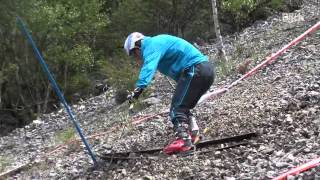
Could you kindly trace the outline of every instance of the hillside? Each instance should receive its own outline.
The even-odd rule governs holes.
[[[247,79],[219,98],[202,104],[196,107],[196,116],[202,129],[209,128],[209,133],[205,136],[216,138],[251,132],[259,132],[259,137],[250,141],[249,145],[230,149],[185,157],[172,156],[168,157],[162,156],[121,161],[111,165],[106,163],[104,167],[93,171],[91,159],[83,150],[83,145],[79,143],[73,143],[50,154],[55,147],[74,136],[72,125],[63,109],[57,112],[45,115],[24,128],[17,129],[7,136],[0,138],[0,171],[4,172],[17,166],[31,162],[29,166],[18,172],[11,175],[10,179],[147,179],[270,179],[298,165],[320,156],[320,59],[320,29],[295,47],[287,51],[282,57],[253,76]],[[128,113],[126,105],[118,106],[114,103],[113,91],[109,90],[106,94],[89,99],[73,107],[87,136],[100,134],[95,138],[89,139],[93,149],[98,153],[112,151],[124,151],[156,147],[166,145],[173,137],[172,128],[166,116],[159,116],[149,121],[136,125],[129,125],[132,118]],[[318,1],[307,1],[301,9],[290,13],[277,14],[264,21],[260,21],[236,35],[225,38],[228,54],[236,55],[239,63],[249,57],[255,60],[250,66],[251,68],[304,32],[320,20],[320,6]],[[151,96],[161,100],[140,112],[140,115],[159,113],[169,108],[171,94],[173,90],[165,78],[158,74],[151,87],[152,91]],[[239,77],[235,70],[233,74],[225,78],[219,77],[212,87],[214,89],[231,83]],[[320,178],[320,166],[309,171],[291,178],[292,179],[311,179]],[[216,55],[215,45],[211,45],[202,49],[214,60]]]

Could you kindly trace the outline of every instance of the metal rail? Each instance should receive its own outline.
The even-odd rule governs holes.
[[[226,149],[246,144],[245,142],[241,142],[246,139],[250,139],[258,136],[259,135],[255,132],[250,132],[252,133],[249,133],[233,136],[216,139],[206,140],[199,142],[201,143],[196,144],[196,149],[199,148],[203,148],[208,146],[226,143],[235,142],[239,142],[241,143],[228,146],[222,148],[218,148],[218,150],[221,149]],[[133,156],[135,157],[129,156],[133,154],[137,155],[152,154],[161,152],[163,149],[163,147],[156,147],[158,148],[146,149],[148,150],[135,151],[119,152],[102,154],[98,155],[101,159],[108,160],[112,159],[115,160],[122,160],[137,159],[141,158],[139,157]],[[205,153],[205,152],[206,151],[202,152]]]

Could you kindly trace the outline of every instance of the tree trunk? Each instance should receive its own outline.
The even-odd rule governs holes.
[[[22,85],[23,85],[21,78],[24,74],[21,71],[21,63],[19,63],[19,50],[22,49],[20,41],[17,35],[17,29],[13,30],[13,35],[14,43],[12,44],[13,48],[14,56],[14,61],[12,62],[16,63],[18,68],[17,69],[15,73],[15,78],[17,90],[16,89],[17,100],[16,104],[13,106],[17,109],[19,107],[25,108],[27,106],[27,102],[25,97],[23,93]]]
[[[4,78],[2,79],[0,79],[0,109],[4,108],[3,107],[2,99],[2,95],[4,91],[5,82],[5,78],[1,71],[4,69],[5,65],[3,62],[1,69],[0,70],[1,73],[0,74],[4,77],[0,77],[0,78]]]
[[[178,4],[177,0],[172,0],[172,13],[171,13],[172,15],[169,26],[171,28],[169,28],[172,34],[177,35],[178,35],[177,26],[177,18]]]
[[[67,80],[68,70],[68,66],[67,61],[64,67],[64,88],[63,92],[66,92],[67,90]]]
[[[2,83],[0,83],[0,109],[2,109]]]
[[[20,70],[18,69],[15,74],[16,75],[17,89],[18,89],[16,93],[18,93],[18,97],[19,96],[22,103],[21,105],[20,104],[18,99],[16,106],[15,104],[16,109],[17,107],[18,106],[24,105],[23,106],[23,107],[27,107],[28,105],[25,98],[23,94],[22,88],[22,84],[21,79],[19,73]]]
[[[220,47],[218,49],[220,55],[221,53],[223,60],[224,58],[225,62],[229,62],[228,61],[224,48],[225,50],[221,34],[219,22],[218,15],[217,4],[216,0],[211,0],[212,6],[213,17],[215,33],[216,34],[216,38],[218,38],[220,43]]]
[[[50,96],[51,89],[51,85],[49,82],[46,89],[46,96],[44,100],[44,103],[42,111],[44,113],[46,113],[49,100]]]
[[[41,100],[41,91],[40,93],[39,88],[36,88],[36,102],[37,106],[36,104],[37,108],[37,119],[38,117],[41,113],[42,112],[41,109],[41,102],[40,104]]]

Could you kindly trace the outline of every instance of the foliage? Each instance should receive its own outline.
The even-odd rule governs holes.
[[[125,36],[130,32],[137,31],[142,32],[148,35],[152,35],[160,33],[166,33],[176,35],[191,40],[193,36],[203,36],[206,34],[198,30],[204,27],[209,28],[210,24],[212,24],[211,16],[210,3],[206,0],[182,1],[184,0],[163,0],[159,1],[155,0],[144,1],[140,0],[123,0],[118,7],[112,14],[111,19],[111,29],[117,29],[117,31],[121,36]],[[194,28],[198,31],[193,32]]]
[[[284,0],[271,0],[268,4],[271,8],[275,9],[279,8],[284,4]]]
[[[92,1],[67,1],[61,0],[59,1],[48,1],[42,5],[41,11],[36,11],[35,14],[40,15],[45,15],[45,18],[39,18],[33,27],[37,27],[37,24],[42,25],[35,28],[39,34],[50,33],[46,36],[40,36],[44,39],[38,41],[51,42],[49,43],[45,43],[45,48],[44,55],[57,78],[66,93],[68,99],[74,92],[81,91],[87,92],[90,84],[90,73],[95,70],[97,62],[92,48],[94,47],[93,42],[100,30],[106,26],[108,22],[107,17],[99,12],[101,4],[98,0]],[[50,23],[43,23],[46,21]]]
[[[267,17],[269,13],[268,14],[268,9],[277,9],[281,7],[284,3],[284,0],[223,0],[221,3],[221,9],[223,14],[231,14],[231,16],[229,16],[229,22],[231,19],[236,26],[237,30],[239,30],[246,25],[258,19]]]
[[[115,60],[108,61],[104,61],[102,67],[108,78],[108,82],[115,87],[118,87],[118,89],[123,89],[130,90],[134,89],[135,85],[135,81],[136,81],[138,77],[138,73],[139,69],[138,69],[137,65],[133,59],[128,59],[122,58],[124,59],[119,58],[118,62],[114,62]]]
[[[83,95],[88,94],[91,81],[90,74],[100,68],[97,66],[99,58],[95,52],[95,40],[98,35],[102,33],[102,29],[106,27],[109,21],[106,15],[100,12],[102,3],[98,0],[88,1],[70,1],[62,0],[54,1],[48,0],[32,1],[34,0],[20,2],[16,0],[11,1],[7,0],[9,3],[0,6],[4,11],[4,16],[1,16],[0,22],[3,22],[4,27],[0,27],[0,38],[5,40],[0,46],[1,56],[0,69],[1,75],[0,79],[1,99],[0,108],[12,109],[14,110],[23,107],[32,114],[34,112],[41,112],[41,106],[48,101],[55,102],[57,98],[51,90],[46,76],[40,66],[24,37],[23,37],[15,23],[15,16],[20,15],[25,21],[46,61],[68,100],[76,92],[80,91],[85,92]]]

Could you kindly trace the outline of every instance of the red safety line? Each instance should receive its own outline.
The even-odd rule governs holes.
[[[166,110],[168,111],[163,111],[163,112],[151,115],[148,115],[141,118],[137,118],[137,119],[136,121],[134,117],[134,120],[132,120],[132,124],[137,124],[150,119],[159,115],[162,115],[167,113],[170,111]]]
[[[248,77],[252,75],[258,70],[263,67],[272,62],[281,55],[287,50],[301,41],[309,34],[316,31],[320,26],[320,21],[306,31],[301,35],[292,41],[274,54],[273,54],[264,61],[252,69],[240,78],[228,86],[223,88],[221,88],[212,92],[207,93],[201,97],[197,104],[199,104],[207,100],[212,99],[228,91],[233,87],[237,85],[239,82]],[[145,116],[137,119],[135,118],[132,120],[134,124],[136,124],[150,119],[156,116],[166,113],[169,111],[165,111],[157,114]]]
[[[275,60],[287,50],[293,46],[297,44],[301,41],[309,34],[316,31],[320,26],[320,21],[314,25],[301,35],[292,41],[274,54],[273,54],[264,61],[252,69],[240,78],[225,88],[219,89],[219,90],[208,93],[201,97],[201,98],[198,103],[202,103],[204,101],[217,96],[217,94],[221,94],[226,92],[236,85],[241,81],[246,78],[252,75],[258,70],[264,66],[268,64],[269,64]]]
[[[223,94],[229,90],[228,88],[221,88],[212,92],[207,93],[202,96],[198,102],[198,104],[199,104],[207,100],[212,99],[213,99],[219,95]]]
[[[287,176],[292,175],[296,175],[307,170],[315,167],[319,165],[320,165],[320,158],[316,158],[318,159],[315,159],[307,163],[292,169],[292,170],[289,171],[273,179],[274,180],[286,180],[287,178]]]

